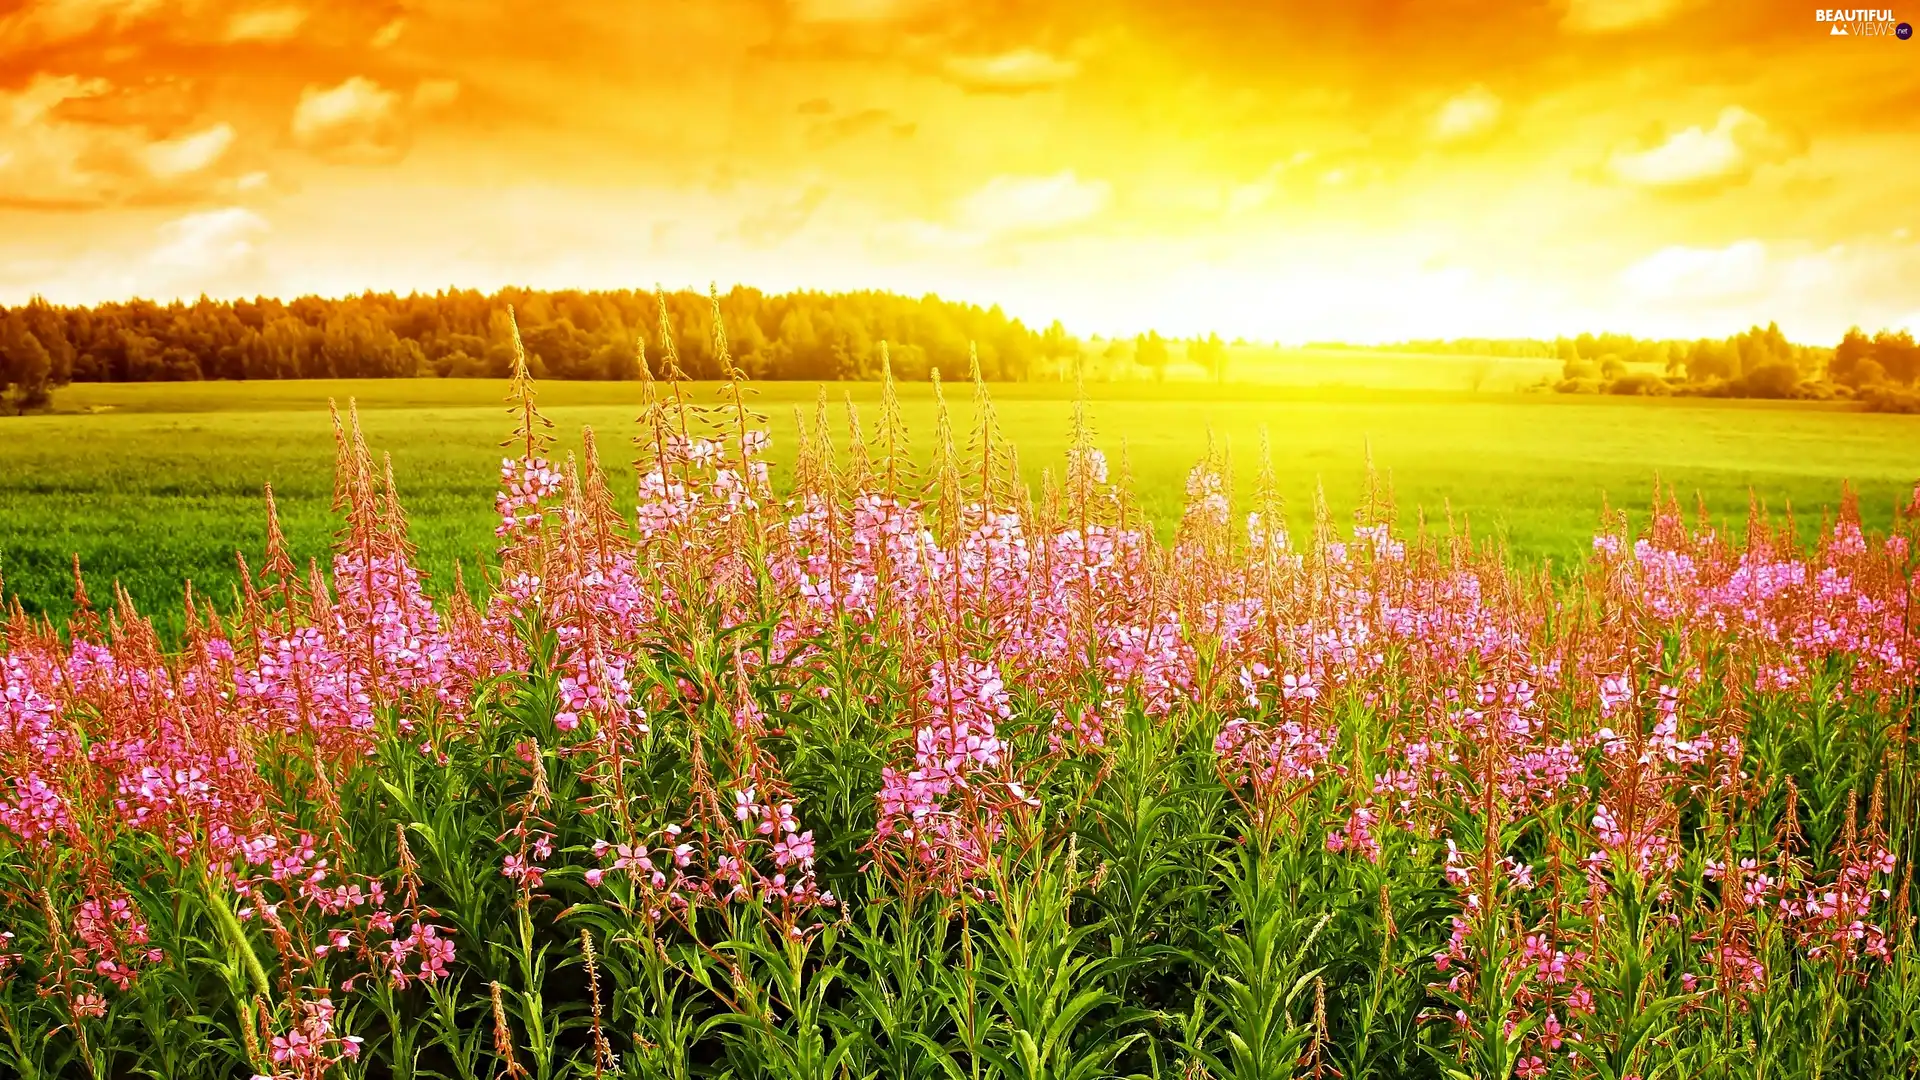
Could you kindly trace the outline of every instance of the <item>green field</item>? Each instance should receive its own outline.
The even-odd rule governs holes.
[[[1513,392],[1560,380],[1563,368],[1560,359],[1463,354],[1414,353],[1386,350],[1241,344],[1229,347],[1227,371],[1232,382],[1304,388],[1390,388],[1406,390]],[[1138,381],[1154,378],[1154,374],[1134,363],[1132,342],[1084,342],[1079,360],[1088,379],[1095,381]],[[1170,361],[1164,376],[1171,381],[1207,382],[1209,373],[1189,359],[1186,344],[1174,341],[1169,347]],[[1059,376],[1070,378],[1063,368]]]
[[[1092,420],[1115,463],[1124,435],[1142,504],[1164,533],[1179,513],[1185,476],[1211,436],[1230,448],[1240,491],[1250,486],[1263,428],[1295,523],[1309,520],[1316,481],[1342,518],[1360,497],[1367,449],[1390,475],[1405,519],[1418,507],[1439,522],[1447,505],[1480,536],[1500,536],[1522,559],[1565,562],[1585,548],[1603,504],[1644,508],[1657,477],[1735,522],[1744,521],[1750,490],[1777,512],[1789,502],[1804,521],[1837,504],[1843,481],[1856,485],[1868,520],[1883,527],[1920,474],[1920,417],[1868,414],[1828,405],[1687,399],[1627,399],[1453,391],[1123,382],[1088,386]],[[505,433],[504,382],[408,381],[80,385],[60,392],[54,414],[0,420],[0,575],[31,612],[65,613],[71,588],[68,561],[77,551],[97,600],[118,580],[163,625],[175,624],[184,578],[223,601],[232,594],[235,550],[256,554],[264,543],[261,486],[272,482],[297,553],[318,556],[327,544],[333,444],[325,401],[355,398],[375,452],[388,451],[425,570],[444,583],[455,561],[484,563],[492,548],[492,494]],[[1062,463],[1069,427],[1071,388],[1042,383],[993,387],[998,414],[1031,478]],[[627,462],[638,397],[637,384],[548,383],[539,391],[565,445],[577,447],[582,424],[595,428],[606,456]],[[818,386],[771,382],[758,386],[758,406],[771,416],[777,463],[791,461],[795,407],[811,412]],[[877,423],[877,385],[828,386],[836,431],[844,431],[843,395],[852,393],[870,433]],[[935,425],[929,386],[901,388],[923,458]],[[971,424],[970,389],[959,385],[950,392],[959,431]]]

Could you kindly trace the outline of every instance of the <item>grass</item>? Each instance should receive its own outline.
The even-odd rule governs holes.
[[[558,484],[528,461],[503,510],[507,547],[478,607],[421,597],[393,495],[357,440],[341,456],[340,574],[303,582],[277,549],[260,593],[166,657],[138,618],[110,632],[0,628],[0,1067],[23,1080],[160,1076],[197,1080],[844,1080],[1159,1080],[1845,1080],[1920,1075],[1920,960],[1910,868],[1920,852],[1913,515],[1882,538],[1842,520],[1800,551],[1766,528],[1730,545],[1671,516],[1639,538],[1611,526],[1558,581],[1484,547],[1455,560],[1372,517],[1355,543],[1248,541],[1209,455],[1175,544],[1112,528],[1118,498],[1091,467],[1031,515],[997,485],[944,481],[934,513],[901,507],[917,491],[872,477],[851,491],[806,468],[789,509],[748,459],[765,443],[738,414],[730,435],[661,460],[632,522],[594,475]],[[1629,447],[1712,449],[1714,422],[1774,468],[1879,460],[1819,437],[1860,434],[1824,412],[1453,397],[1241,391],[1233,401],[1172,387],[1115,390],[1094,403],[1108,430],[1135,433],[1150,505],[1168,504],[1205,419],[1243,445],[1264,416],[1293,456],[1323,439],[1343,463],[1362,432],[1432,483],[1512,475],[1544,497],[1589,457]],[[145,433],[68,475],[93,484],[116,461],[212,494],[204,522],[245,521],[247,470],[282,470],[311,529],[325,531],[328,478],[301,455],[329,441],[297,388],[186,388],[124,399],[173,411],[71,414],[38,430],[76,462],[90,445],[63,432]],[[449,559],[487,505],[488,386],[379,385],[393,407],[362,412],[374,442],[400,446],[416,536]],[[1034,459],[1057,455],[1065,403],[1042,388],[1010,387],[999,407]],[[548,399],[565,426],[624,419],[623,388],[561,387]],[[650,410],[654,445],[712,418]],[[470,460],[474,508],[449,509],[455,462]],[[924,392],[899,420],[929,426]],[[529,454],[541,424],[523,400]]]
[[[1470,391],[1517,391],[1562,378],[1560,359],[1463,354],[1435,354],[1382,350],[1240,344],[1228,347],[1228,376],[1232,381],[1291,387],[1335,387]],[[1152,375],[1133,361],[1133,342],[1123,340],[1116,351],[1110,341],[1083,342],[1082,361],[1090,379],[1144,379]],[[1185,343],[1171,342],[1167,378],[1185,381],[1207,381],[1211,376],[1197,363],[1189,360]]]
[[[1436,390],[1126,382],[1089,385],[1091,416],[1117,466],[1123,432],[1140,501],[1165,534],[1179,513],[1186,475],[1211,438],[1229,447],[1240,491],[1250,487],[1264,429],[1296,529],[1309,522],[1316,483],[1342,520],[1360,496],[1367,453],[1392,476],[1400,511],[1443,523],[1448,507],[1479,536],[1499,535],[1522,561],[1564,563],[1578,555],[1597,526],[1603,505],[1644,507],[1657,477],[1736,525],[1744,523],[1750,492],[1773,509],[1814,517],[1836,504],[1844,481],[1858,488],[1867,524],[1883,528],[1920,473],[1920,417],[1863,414],[1835,406],[1688,399],[1636,400]],[[434,581],[449,581],[454,562],[484,563],[494,550],[490,497],[506,420],[503,383],[475,379],[74,386],[59,393],[56,414],[5,420],[0,441],[0,575],[31,612],[62,615],[70,608],[70,557],[78,552],[97,600],[117,581],[165,627],[176,624],[183,579],[224,602],[236,580],[234,552],[256,556],[265,541],[260,488],[272,482],[297,556],[323,556],[330,535],[333,441],[326,401],[356,399],[371,443],[389,453],[424,569]],[[1043,383],[993,386],[995,407],[1030,479],[1061,465],[1068,435],[1072,388]],[[639,388],[633,384],[548,383],[539,398],[570,447],[591,424],[607,458],[626,462]],[[811,414],[818,386],[771,382],[759,386],[758,404],[771,418],[776,469],[792,461],[795,409]],[[852,394],[870,433],[879,419],[875,384],[828,386],[835,438],[845,435],[843,395]],[[902,386],[906,418],[925,457],[935,408],[929,385]],[[969,429],[970,388],[949,386],[956,431]]]

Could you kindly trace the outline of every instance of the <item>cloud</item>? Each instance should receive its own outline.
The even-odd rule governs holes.
[[[1752,296],[1764,288],[1770,270],[1768,250],[1761,241],[1746,239],[1721,248],[1701,248],[1675,245],[1666,247],[1628,266],[1620,275],[1621,284],[1631,293],[1652,300],[1683,302],[1713,302]]]
[[[18,91],[0,93],[0,204],[72,210],[132,201],[161,202],[189,200],[205,194],[218,179],[212,169],[235,140],[234,128],[223,122],[171,138],[154,140],[145,121],[113,118],[141,115],[147,104],[139,90],[128,92],[102,79],[41,72]]]
[[[1663,22],[1688,4],[1690,0],[1570,0],[1561,25],[1571,31],[1597,33],[1620,31]]]
[[[1017,93],[1044,89],[1063,83],[1078,74],[1079,63],[1035,49],[1024,48],[998,54],[948,57],[943,66],[949,77],[967,89],[979,91]]]
[[[412,104],[415,111],[427,112],[444,108],[454,103],[458,98],[462,88],[458,81],[450,79],[423,79],[417,85],[412,96]]]
[[[403,17],[395,17],[384,24],[378,29],[369,41],[369,47],[376,49],[384,49],[394,44],[404,32],[407,26],[407,20]]]
[[[201,171],[218,161],[234,140],[234,130],[229,124],[221,123],[199,132],[151,144],[145,148],[144,155],[148,170],[158,179],[173,179]]]
[[[35,75],[25,88],[16,92],[0,94],[0,102],[5,104],[4,112],[15,129],[27,128],[43,120],[56,108],[67,101],[99,96],[112,88],[105,79],[43,73]]]
[[[855,22],[881,22],[908,18],[921,14],[938,5],[939,0],[794,0],[790,9],[795,18],[804,22],[842,23]]]
[[[1229,215],[1240,215],[1261,209],[1271,202],[1291,173],[1315,159],[1313,151],[1299,150],[1285,160],[1275,162],[1254,181],[1230,186],[1227,190],[1224,208]]]
[[[309,84],[302,92],[292,118],[291,129],[297,144],[321,156],[341,162],[388,162],[404,155],[409,137],[398,94],[365,77],[356,75],[329,89]]]
[[[870,108],[842,116],[816,122],[808,126],[807,137],[812,145],[824,147],[872,134],[887,134],[900,139],[911,137],[917,128],[914,122],[905,120],[887,109]]]
[[[783,204],[775,203],[742,219],[738,226],[738,233],[743,240],[758,247],[775,247],[785,242],[804,228],[827,197],[828,191],[824,186],[814,186],[806,191],[794,202]]]
[[[1759,117],[1736,105],[1724,108],[1712,129],[1696,126],[1674,133],[1657,145],[1645,149],[1616,151],[1609,160],[1609,169],[1617,179],[1634,186],[1671,191],[1693,191],[1722,188],[1746,182],[1758,166],[1788,159],[1799,150],[1795,140],[1775,129]]]
[[[997,176],[962,200],[958,208],[961,222],[972,229],[993,233],[1046,230],[1082,222],[1101,213],[1111,202],[1111,186],[1103,180],[1081,180],[1074,171],[1068,170],[1050,176],[1036,177]]]
[[[1500,98],[1483,86],[1476,86],[1457,95],[1445,102],[1434,118],[1432,130],[1433,138],[1440,143],[1463,143],[1483,136],[1497,126],[1503,111],[1503,104]]]
[[[304,8],[293,6],[276,6],[251,9],[234,13],[228,19],[225,38],[230,42],[280,42],[292,38],[306,21],[308,14]]]
[[[213,275],[229,272],[249,262],[256,253],[255,238],[269,229],[268,222],[256,213],[240,206],[185,215],[161,228],[162,244],[151,253],[149,260],[159,267],[198,274]]]
[[[1049,233],[1093,218],[1106,210],[1112,199],[1111,185],[1102,180],[1082,180],[1072,169],[1048,176],[998,175],[956,202],[947,220],[906,220],[886,226],[881,230],[894,242],[908,247],[949,252],[979,249],[994,241]]]
[[[139,22],[156,13],[163,5],[163,0],[41,0],[7,5],[15,10],[0,16],[0,56],[55,45],[81,38],[102,29],[121,29]]]

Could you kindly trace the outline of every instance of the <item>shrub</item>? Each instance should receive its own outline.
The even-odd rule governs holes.
[[[1554,387],[1555,391],[1561,393],[1580,393],[1585,394],[1600,393],[1605,385],[1597,378],[1568,378],[1556,383]]]
[[[1666,380],[1660,376],[1649,372],[1631,372],[1617,378],[1606,387],[1609,394],[1641,396],[1666,396],[1672,394],[1672,389]]]
[[[1601,376],[1600,366],[1591,361],[1575,359],[1570,359],[1563,362],[1563,378],[1567,380],[1588,380],[1597,379]]]
[[[1867,411],[1909,414],[1920,413],[1920,390],[1884,383],[1862,387],[1857,396]]]
[[[1737,396],[1765,398],[1788,398],[1793,396],[1800,383],[1800,377],[1797,369],[1792,363],[1776,362],[1761,365],[1747,372],[1730,385]]]

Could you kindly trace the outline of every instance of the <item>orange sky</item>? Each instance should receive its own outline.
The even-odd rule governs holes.
[[[744,282],[774,289],[875,287],[973,298],[1082,332],[1219,331],[1288,340],[1576,332],[1585,328],[1716,336],[1774,318],[1796,339],[1831,341],[1848,325],[1920,325],[1920,41],[1831,35],[1810,4],[1648,0],[1225,2],[1214,0],[603,0],[258,0],[0,0],[0,303],[40,292],[57,301],[525,284],[587,287]]]

